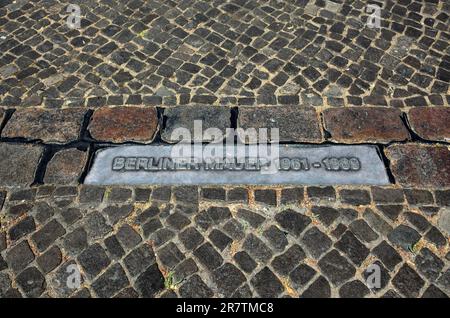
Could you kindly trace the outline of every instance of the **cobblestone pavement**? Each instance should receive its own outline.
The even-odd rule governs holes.
[[[450,56],[449,1],[373,1],[383,6],[380,31],[366,27],[368,1],[315,0],[278,1],[256,0],[212,1],[70,0],[81,7],[81,29],[75,30],[66,27],[68,1],[38,0],[0,0],[0,297],[226,297],[450,297]],[[366,186],[248,188],[244,187],[90,187],[82,185],[98,149],[125,144],[172,144],[172,132],[181,126],[192,130],[194,120],[202,120],[203,128],[279,128],[281,144],[371,144],[378,149],[392,185],[381,188]],[[380,269],[381,283],[377,288],[369,284],[372,270]],[[77,288],[76,271],[81,272],[81,286]]]
[[[163,104],[167,105],[193,103],[216,104],[303,104],[320,105],[362,104],[404,106],[449,104],[450,57],[449,44],[449,21],[450,7],[448,1],[373,1],[382,6],[381,29],[373,30],[366,26],[368,1],[319,0],[275,1],[236,0],[230,1],[147,1],[139,0],[101,1],[93,0],[53,1],[1,0],[0,5],[0,77],[1,104],[8,106],[43,105],[54,108],[64,105],[89,106],[132,104]],[[81,28],[73,30],[66,25],[68,3],[80,5],[82,15]]]
[[[330,187],[262,188],[172,187],[136,188],[60,187],[43,186],[32,189],[0,192],[3,203],[0,268],[0,292],[3,297],[33,296],[86,297],[90,296],[109,297],[210,297],[215,296],[254,297],[443,297],[450,295],[450,251],[449,246],[450,190],[434,191],[393,187],[373,188]],[[367,288],[368,268],[373,264],[378,265],[381,273],[380,286]],[[71,265],[82,273],[81,287],[72,289],[66,285],[72,270]]]

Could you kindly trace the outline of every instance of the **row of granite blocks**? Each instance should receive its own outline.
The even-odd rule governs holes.
[[[95,151],[99,147],[128,143],[148,144],[153,143],[176,143],[180,137],[173,133],[178,128],[187,128],[194,135],[194,122],[200,120],[202,129],[217,128],[223,132],[225,137],[237,127],[244,129],[279,128],[279,143],[338,144],[373,144],[378,146],[396,183],[406,186],[419,186],[441,188],[450,186],[450,155],[448,144],[450,137],[450,107],[413,107],[402,112],[398,109],[383,107],[350,107],[321,109],[301,106],[243,107],[225,107],[189,105],[161,108],[152,106],[104,107],[96,109],[76,108],[54,109],[31,108],[17,109],[0,109],[1,130],[0,135],[0,186],[24,186],[37,183],[64,184],[79,184],[88,170]],[[202,134],[200,141],[209,142],[208,136]]]

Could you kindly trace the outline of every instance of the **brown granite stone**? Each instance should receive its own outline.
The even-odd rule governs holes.
[[[95,111],[89,126],[89,131],[92,137],[97,140],[118,143],[129,141],[148,143],[152,141],[158,128],[158,121],[157,112],[155,107],[104,107]]]
[[[25,138],[31,140],[41,140],[46,143],[55,143],[62,144],[71,142],[79,139],[82,125],[86,109],[46,109],[29,108],[16,110],[6,125],[2,133],[2,137],[15,138]]]
[[[76,149],[68,149],[57,152],[48,164],[45,174],[44,181],[45,183],[54,184],[77,184],[80,177],[86,164],[88,155],[87,152],[80,151]]]
[[[414,132],[423,139],[435,141],[450,141],[450,107],[417,107],[411,109],[408,114],[409,124]]]
[[[323,114],[325,128],[331,135],[331,140],[344,143],[388,143],[394,141],[402,141],[409,138],[409,134],[401,119],[401,112],[396,109],[380,107],[347,107],[345,108],[338,108],[326,109]]]
[[[312,142],[319,143],[323,141],[323,138],[319,122],[319,117],[315,109],[311,107],[293,106],[272,106],[268,107],[239,107],[238,127],[245,129],[253,128],[257,129],[264,128],[279,128],[280,142]],[[270,129],[267,134],[270,140]],[[240,136],[242,141],[243,136]]]
[[[34,181],[36,169],[43,152],[43,147],[36,145],[10,144],[11,143],[0,143],[0,186],[6,186],[10,187],[19,186],[27,186],[33,183]]]
[[[450,186],[450,152],[448,147],[434,145],[412,144],[395,144],[388,147],[385,152],[391,164],[391,169],[397,183],[406,186],[430,187],[441,188]]]

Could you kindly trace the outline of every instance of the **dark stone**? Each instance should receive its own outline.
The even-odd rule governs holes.
[[[334,246],[347,255],[352,262],[356,265],[361,265],[368,255],[370,251],[354,236],[352,232],[347,231]]]
[[[274,249],[281,251],[288,245],[288,241],[286,237],[286,233],[285,233],[276,227],[277,226],[272,225],[263,232],[264,237],[266,238]]]
[[[240,188],[234,188],[230,190],[228,190],[227,196],[227,200],[230,201],[238,201],[247,202],[248,200],[248,193],[246,189]]]
[[[195,218],[196,223],[201,227],[206,230],[207,229],[212,225],[217,225],[231,218],[232,217],[229,208],[225,207],[211,207],[206,210],[206,212],[202,212],[198,215]]]
[[[221,251],[222,251],[229,245],[233,242],[232,239],[220,231],[216,229],[213,229],[208,237],[209,237],[210,241]]]
[[[217,286],[220,293],[226,297],[230,297],[235,290],[246,281],[245,276],[233,265],[229,263],[225,263],[224,265],[218,268],[214,271],[212,276],[214,282]]]
[[[62,260],[62,255],[60,249],[55,246],[51,248],[46,252],[37,258],[37,263],[39,267],[43,272],[45,274],[49,273],[50,272],[56,268],[57,266],[61,264]]]
[[[444,292],[434,285],[430,285],[425,291],[422,296],[422,298],[449,298]]]
[[[221,188],[202,188],[201,190],[201,194],[204,199],[211,200],[225,200],[226,196],[226,192],[225,189]]]
[[[56,220],[52,220],[32,236],[34,242],[39,251],[45,251],[49,246],[55,242],[55,240],[66,233],[65,229]]]
[[[405,250],[408,251],[419,241],[421,237],[419,233],[413,229],[405,225],[400,225],[392,231],[388,236],[389,241],[393,244],[401,247]]]
[[[360,205],[366,205],[370,204],[371,201],[369,192],[364,190],[352,190],[344,189],[339,192],[341,201],[343,203],[359,206]]]
[[[237,217],[242,219],[249,223],[253,228],[257,228],[265,221],[264,217],[254,212],[250,211],[246,209],[239,209],[237,213]]]
[[[133,248],[141,242],[142,240],[140,236],[130,225],[126,224],[125,223],[118,231],[116,235],[117,238],[121,244],[125,249],[125,250],[129,250]]]
[[[213,296],[213,292],[212,291],[202,280],[198,275],[193,275],[195,276],[190,277],[179,289],[180,296],[186,298],[209,298]]]
[[[84,250],[88,246],[87,237],[87,232],[82,228],[78,228],[73,231],[65,236],[63,243],[65,251],[69,254],[72,255],[77,255]]]
[[[361,240],[365,241],[365,242],[369,243],[376,240],[378,238],[378,234],[376,234],[364,220],[356,220],[349,225],[350,230]]]
[[[426,239],[434,244],[438,247],[441,247],[446,245],[447,244],[447,240],[444,236],[437,228],[433,226],[426,234],[425,237]]]
[[[245,130],[251,128],[259,129],[262,128],[279,128],[279,142],[307,142],[316,143],[321,142],[323,138],[316,110],[312,107],[299,107],[295,105],[282,107],[275,106],[263,107],[240,107],[239,111],[238,126]],[[298,105],[298,96],[288,97],[284,97],[280,96],[281,103],[291,104],[294,103]],[[240,136],[243,141],[244,137]]]
[[[172,241],[158,251],[157,254],[160,261],[165,267],[170,269],[175,267],[177,265],[182,261],[185,259],[184,255],[177,247]]]
[[[27,241],[22,241],[17,245],[10,249],[6,255],[6,260],[8,264],[8,267],[12,269],[13,271],[18,272],[26,267],[30,263],[34,260],[34,255]]]
[[[450,190],[436,190],[435,192],[436,202],[439,206],[443,206],[450,207]],[[1,203],[0,205],[1,207]]]
[[[191,221],[185,216],[180,213],[176,212],[175,212],[168,217],[166,221],[171,227],[178,231],[182,230],[184,228],[189,225]]]
[[[426,190],[410,189],[405,189],[404,192],[407,200],[409,204],[413,205],[424,204],[434,204],[434,202],[433,197],[431,192]]]
[[[304,197],[304,189],[302,188],[289,188],[287,189],[282,189],[281,192],[281,204],[298,204],[303,201]]]
[[[136,288],[142,297],[148,298],[151,297],[155,297],[155,295],[164,289],[164,278],[158,267],[156,263],[147,268],[136,280]]]
[[[251,273],[257,266],[257,263],[252,259],[248,253],[244,251],[240,251],[233,256],[233,258],[238,265],[243,271],[247,273]]]
[[[124,259],[124,264],[131,276],[136,276],[144,271],[147,267],[155,262],[155,255],[152,248],[148,244],[143,244],[128,254]]]
[[[226,128],[230,128],[230,110],[226,107],[210,107],[209,105],[201,106],[188,106],[187,105],[174,107],[166,108],[164,112],[164,117],[167,118],[165,128],[161,135],[163,140],[169,142],[178,142],[179,140],[174,140],[172,134],[174,130],[180,127],[186,128],[191,132],[191,136],[194,136],[194,120],[202,120],[203,130],[210,128],[218,128],[225,134]],[[207,136],[205,135],[201,137],[205,140],[194,140],[199,141],[207,142],[212,141],[212,136]],[[199,99],[194,96],[192,100]],[[208,98],[205,102],[209,103]]]
[[[254,191],[255,201],[259,203],[263,203],[269,205],[276,206],[277,204],[277,198],[276,191],[274,190],[256,190]]]
[[[301,264],[293,270],[289,275],[289,277],[293,285],[296,289],[300,289],[306,286],[307,283],[315,276],[316,272],[314,269],[309,266],[305,264]]]
[[[194,251],[194,255],[200,262],[203,265],[209,270],[213,270],[220,266],[223,262],[223,258],[221,256],[213,247],[210,243],[205,243],[199,247]]]
[[[82,186],[81,190],[80,191],[79,199],[80,203],[99,203],[103,200],[104,192],[105,194],[105,189],[101,187],[91,186]]]
[[[373,199],[375,203],[403,203],[404,201],[404,197],[403,190],[401,189],[384,188],[376,187],[372,187],[371,190]]]
[[[9,236],[12,241],[15,241],[28,234],[33,233],[36,228],[34,220],[32,217],[26,217],[26,218],[22,220],[18,223],[13,226],[9,229]]]
[[[27,297],[38,297],[45,291],[46,283],[45,278],[42,274],[38,269],[34,267],[30,267],[21,272],[16,278],[16,282],[21,288]]]
[[[288,249],[285,253],[274,258],[271,264],[274,270],[278,273],[282,275],[287,276],[300,262],[306,258],[306,256],[302,248],[298,245],[294,245]]]
[[[110,202],[126,202],[126,201],[131,199],[132,195],[132,193],[131,189],[123,188],[112,188],[110,194],[109,192],[108,198]]]
[[[425,283],[419,275],[409,266],[405,264],[400,269],[395,277],[393,278],[392,283],[403,295],[409,298],[413,298],[418,297],[421,289]]]
[[[236,220],[232,219],[226,223],[223,227],[223,230],[235,240],[240,240],[244,238],[245,237],[244,228],[242,224]]]
[[[339,290],[339,296],[342,298],[362,298],[366,296],[370,291],[362,282],[358,280],[354,280],[343,285]]]
[[[131,205],[123,205],[121,206],[110,206],[104,209],[103,211],[106,215],[108,219],[108,220],[111,224],[115,224],[121,220],[122,219],[126,218],[133,210],[133,206]]]
[[[183,261],[179,264],[177,265],[173,271],[174,272],[173,279],[173,280],[175,284],[179,282],[183,281],[193,274],[197,272],[198,268],[195,262],[192,258],[190,258]]]
[[[70,225],[77,221],[77,220],[82,218],[82,215],[79,209],[75,208],[69,208],[62,211],[61,214],[63,220],[66,225]]]
[[[300,235],[311,222],[310,218],[302,214],[296,212],[293,210],[289,209],[281,212],[276,215],[275,219],[280,225],[283,228],[291,234],[297,237]]]
[[[78,260],[84,271],[89,277],[93,278],[98,275],[101,271],[107,267],[111,262],[107,255],[103,249],[99,244],[95,244],[90,246],[83,252],[82,252],[78,258]]]
[[[257,293],[260,297],[273,298],[278,296],[284,291],[284,287],[280,281],[272,272],[268,267],[264,267],[261,271],[256,274],[251,280],[251,283]]]
[[[313,206],[311,210],[313,214],[317,216],[320,221],[325,225],[327,226],[331,226],[335,220],[339,217],[340,213],[335,209],[331,207],[319,206]]]
[[[175,234],[174,232],[170,230],[165,228],[161,228],[150,236],[150,239],[157,248],[167,242],[175,236]]]
[[[108,253],[112,259],[116,260],[120,259],[124,254],[125,256],[125,252],[124,250],[117,239],[116,236],[111,236],[107,238],[106,238],[104,242],[106,248]]]
[[[163,227],[163,226],[159,219],[158,218],[155,218],[151,219],[146,223],[142,226],[143,233],[146,238],[153,234],[159,229]],[[143,216],[147,212],[149,211],[145,211],[140,215]]]
[[[331,281],[333,285],[339,285],[345,282],[354,276],[355,272],[355,268],[343,257],[336,250],[332,250],[321,259],[318,263],[319,268],[320,268],[325,276]]]
[[[171,197],[172,192],[170,187],[158,187],[154,189],[153,190],[152,195],[152,199],[157,200],[165,201],[169,201]]]
[[[435,281],[440,274],[444,266],[444,262],[441,260],[427,248],[422,248],[419,255],[416,256],[415,261],[416,267],[421,274],[431,281]]]
[[[398,217],[403,210],[403,206],[401,205],[378,205],[377,208],[379,210],[387,217],[393,221],[396,221]]]
[[[307,193],[309,198],[315,200],[320,200],[335,201],[336,197],[336,193],[334,188],[330,186],[326,186],[328,187],[308,187],[307,189]]]
[[[204,239],[202,235],[193,227],[189,227],[179,234],[179,238],[181,242],[182,242],[186,249],[191,250],[193,250],[202,243]]]
[[[118,264],[114,264],[109,268],[98,278],[93,282],[92,287],[98,297],[105,298],[109,298],[113,296],[129,284],[126,274],[122,267]]]
[[[135,201],[138,202],[148,202],[149,199],[152,191],[151,189],[136,188],[134,192],[135,192]]]
[[[303,293],[301,296],[303,298],[327,298],[331,297],[331,288],[329,282],[322,276],[321,276],[313,282]]]
[[[386,241],[383,241],[377,246],[373,249],[372,253],[391,271],[395,269],[396,265],[402,261],[402,257],[398,254],[394,248],[389,245]]]
[[[249,234],[245,240],[242,246],[249,254],[259,261],[263,262],[267,261],[272,257],[272,253],[270,249],[256,236],[253,234]]]
[[[431,226],[431,225],[422,215],[415,213],[409,212],[407,212],[404,214],[409,222],[411,224],[421,233],[423,233],[427,231]]]
[[[317,228],[313,227],[306,232],[303,236],[301,242],[308,252],[313,258],[318,259],[327,251],[330,249],[332,242],[328,237]]]

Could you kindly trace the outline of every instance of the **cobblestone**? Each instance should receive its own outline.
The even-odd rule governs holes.
[[[414,297],[448,296],[449,241],[439,223],[439,218],[422,212],[418,207],[434,205],[439,209],[438,216],[446,209],[444,200],[422,200],[423,193],[429,193],[433,199],[438,191],[442,195],[448,190],[401,189],[402,193],[415,194],[408,200],[400,201],[399,188],[394,186],[357,188],[346,186],[346,190],[363,190],[365,201],[362,207],[358,201],[346,201],[345,208],[341,207],[341,188],[333,201],[320,200],[321,210],[330,211],[329,218],[306,200],[291,201],[286,206],[256,205],[241,202],[228,205],[221,199],[212,200],[198,197],[198,212],[186,214],[180,211],[164,214],[167,204],[173,210],[185,196],[171,196],[168,202],[150,197],[144,202],[137,200],[132,191],[126,198],[127,213],[113,226],[109,226],[101,212],[106,207],[112,207],[109,194],[127,191],[129,187],[81,188],[72,194],[62,210],[73,209],[75,217],[62,217],[54,192],[44,196],[37,195],[46,191],[41,184],[31,191],[6,189],[3,207],[5,211],[19,202],[32,202],[52,211],[42,225],[37,223],[23,232],[21,223],[36,218],[33,209],[21,210],[19,219],[9,216],[14,222],[2,222],[2,229],[7,243],[0,253],[0,276],[4,295],[11,297],[47,295],[53,297],[205,297],[220,296],[275,297],[291,296],[310,297],[378,297],[387,296]],[[79,290],[66,287],[68,265],[76,265],[82,272],[82,286]],[[372,263],[380,267],[381,286],[371,288],[367,283],[370,273],[368,269]],[[388,217],[377,206],[389,206],[393,200],[400,209],[395,220]],[[174,216],[191,222],[180,230],[173,230]],[[145,235],[145,224],[156,221],[158,225],[149,237]],[[86,196],[88,189],[94,191],[93,199],[83,204],[79,199]],[[141,187],[150,195],[157,187]],[[195,199],[204,189],[195,188]],[[174,187],[167,189],[172,193],[179,191]],[[223,188],[226,194],[234,188]],[[278,189],[270,188],[274,193],[280,193]],[[2,273],[8,273],[8,279],[3,278]],[[254,218],[256,229],[250,225]],[[248,211],[244,219],[242,210]],[[144,221],[136,223],[142,216]],[[11,288],[13,282],[18,289]]]
[[[86,112],[87,111],[83,109],[47,110],[41,109],[20,109],[15,112],[4,128],[1,135],[2,137],[13,138],[20,137],[32,140],[41,140],[48,143],[52,143],[63,144],[78,140],[80,137],[82,123]]]
[[[338,142],[351,143],[371,142],[378,143],[387,143],[393,141],[402,141],[409,138],[409,134],[401,119],[401,112],[395,109],[375,107],[371,108],[360,107],[356,108],[327,109],[323,114],[325,124],[325,128],[331,135],[331,139]]]
[[[143,1],[101,1],[80,3],[82,22],[78,30],[69,30],[65,23],[67,1],[45,7],[35,2],[9,1],[0,4],[0,192],[0,297],[450,297],[449,207],[450,200],[448,108],[450,104],[449,27],[450,6],[444,0],[384,2],[380,29],[367,28],[366,2],[344,1]],[[95,187],[81,185],[98,149],[129,143],[176,143],[175,129],[184,127],[198,141],[209,142],[213,136],[194,134],[194,120],[202,120],[202,129],[217,127],[224,133],[234,134],[237,128],[279,128],[281,143],[327,144],[331,143],[370,144],[379,151],[392,185],[382,187],[366,185],[304,186],[293,185],[220,187],[210,186]],[[81,287],[73,288],[67,285],[71,267],[81,271]],[[371,264],[380,268],[381,286],[368,286]]]

